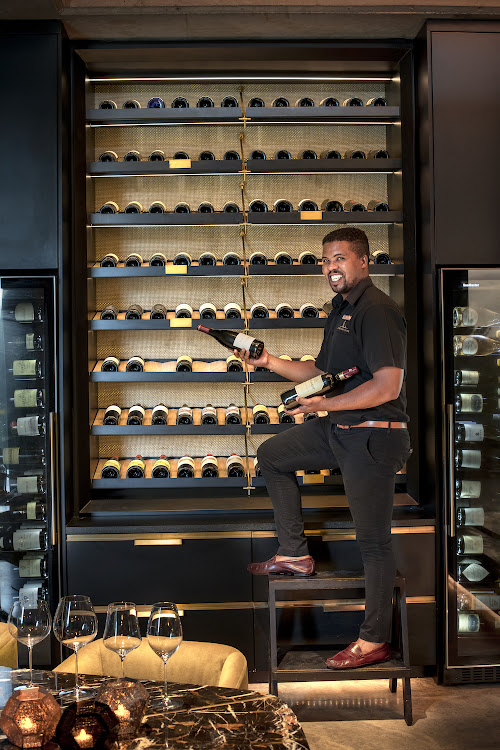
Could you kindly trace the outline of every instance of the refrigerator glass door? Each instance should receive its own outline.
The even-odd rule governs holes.
[[[54,279],[50,277],[21,278],[4,276],[0,281],[0,490],[0,606],[4,620],[15,598],[26,601],[49,596],[48,585],[52,564],[52,543],[54,534],[51,530],[53,494],[54,413],[56,409],[54,382]]]
[[[500,661],[500,337],[500,269],[443,270],[442,327],[444,367],[444,389],[447,411],[447,453],[446,512],[447,614],[447,667],[499,665]]]

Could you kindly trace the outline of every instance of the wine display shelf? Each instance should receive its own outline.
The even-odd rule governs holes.
[[[213,329],[230,329],[240,330],[245,327],[244,320],[240,319],[203,319],[193,316],[193,318],[180,318],[153,320],[148,318],[139,320],[106,320],[94,319],[90,321],[89,328],[93,330],[168,330],[191,329],[195,331],[198,324],[206,325]],[[248,329],[294,329],[323,328],[326,321],[326,314],[318,318],[269,318],[249,319],[248,324]]]
[[[247,221],[248,225],[292,225],[315,224],[349,224],[353,225],[374,224],[394,224],[403,222],[403,213],[399,211],[379,211],[339,212],[311,211],[279,213],[269,212],[249,212]],[[222,212],[204,213],[193,212],[189,214],[169,213],[158,214],[154,213],[129,214],[121,213],[111,214],[92,213],[89,218],[91,227],[135,227],[180,225],[191,226],[222,225],[237,225],[243,223],[244,217],[242,213],[226,213]]]
[[[140,479],[120,479],[114,480],[95,478],[92,483],[92,487],[97,490],[108,490],[113,491],[125,489],[147,490],[156,489],[186,489],[235,488],[244,489],[247,485],[246,477],[237,478],[221,477],[213,477],[211,478],[184,478],[154,479],[150,478]],[[343,481],[341,476],[330,476],[324,473],[319,474],[299,475],[297,479],[300,487],[314,485],[332,487],[343,487]],[[265,488],[264,478],[252,476],[250,482],[252,487],[259,488]],[[407,479],[397,476],[397,483],[403,488]],[[400,500],[399,494],[404,494],[404,498],[409,497],[404,493],[397,493],[396,497]],[[331,500],[330,505],[335,506],[335,499]],[[408,504],[415,504],[410,500]],[[232,505],[226,505],[227,509]]]
[[[165,267],[144,265],[140,267],[126,267],[122,263],[115,267],[102,267],[98,264],[88,267],[88,276],[92,278],[109,278],[132,277],[161,277],[166,275],[177,276],[213,277],[224,276],[244,276],[244,265],[224,265],[220,263],[215,266],[201,266],[194,262],[190,266],[168,263]],[[270,262],[266,265],[248,264],[248,276],[320,276],[322,272],[321,264],[297,264],[289,265]],[[370,276],[387,276],[404,274],[404,263],[379,264],[370,263]]]
[[[179,382],[187,384],[197,382],[220,382],[245,383],[245,372],[109,372],[93,371],[90,375],[91,382]],[[282,382],[291,382],[284,378],[271,372],[253,372],[248,375],[249,383]]]
[[[331,174],[348,173],[392,173],[402,169],[402,159],[389,158],[375,159],[319,159],[247,159],[246,170],[251,174],[302,174],[325,173]],[[90,162],[87,166],[88,176],[129,176],[195,174],[240,174],[244,163],[240,160],[185,160],[186,164],[182,165],[180,160],[165,159],[165,161],[156,161],[142,160],[138,162],[128,161],[104,162]]]
[[[360,124],[368,123],[381,124],[391,124],[399,121],[400,115],[399,107],[393,106],[376,107],[368,106],[355,107],[286,107],[282,108],[266,107],[247,107],[244,112],[247,124],[267,122],[286,123],[337,123]],[[168,108],[110,109],[87,109],[86,118],[89,123],[100,125],[151,124],[174,123],[186,125],[200,123],[233,123],[241,127],[243,116],[241,107],[230,108],[220,107],[198,108],[193,107],[184,109]]]

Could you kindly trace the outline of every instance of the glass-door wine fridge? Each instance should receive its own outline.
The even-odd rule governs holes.
[[[57,593],[56,524],[57,463],[56,434],[55,344],[54,311],[55,280],[51,277],[0,277],[0,435],[1,439],[0,486],[0,618],[6,620],[11,605],[17,598],[27,602],[37,598],[48,598],[51,608]],[[45,660],[38,647],[34,654]]]
[[[441,304],[444,413],[445,497],[443,528],[444,551],[445,633],[443,678],[445,682],[499,681],[500,677],[500,269],[446,269],[441,271]]]

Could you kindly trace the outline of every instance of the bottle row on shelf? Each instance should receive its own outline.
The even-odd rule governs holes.
[[[488,413],[493,414],[497,413],[500,408],[500,386],[493,386],[491,395],[485,395],[481,393],[476,393],[460,392],[455,394],[455,410],[457,414],[468,413]]]
[[[489,607],[484,607],[482,611],[478,612],[457,612],[457,631],[459,635],[489,632],[500,636],[500,605],[496,605],[496,611]],[[485,597],[491,597],[491,601],[495,601],[500,597],[496,594],[486,594]]]
[[[486,308],[475,308],[467,306],[456,306],[453,310],[453,327],[458,328],[468,327],[480,328],[496,326],[500,326],[500,313]]]
[[[295,210],[292,202],[285,199],[280,199],[274,202],[272,210],[277,213],[290,213],[296,210],[301,212],[323,211],[328,212],[386,212],[390,210],[387,202],[377,199],[372,199],[366,205],[357,200],[348,200],[343,204],[339,201],[331,199],[323,200],[320,207],[317,202],[311,199],[302,199]],[[212,203],[205,201],[199,204],[198,208],[193,210],[190,205],[185,202],[177,203],[172,211],[168,211],[166,205],[163,201],[157,200],[152,202],[147,211],[139,201],[130,201],[122,210],[116,201],[107,201],[99,209],[99,214],[112,215],[120,213],[137,215],[142,213],[157,214],[171,213],[182,214],[189,214],[193,212],[204,214],[217,213]],[[248,205],[248,213],[265,213],[270,210],[266,202],[260,199],[254,199]],[[222,213],[242,213],[239,205],[233,202],[228,202],[223,206]]]
[[[342,153],[335,149],[328,149],[318,153],[313,149],[308,148],[300,151],[295,158],[288,149],[278,149],[272,158],[276,160],[333,159],[390,159],[389,152],[385,149],[373,149],[367,152],[362,149],[350,149]],[[146,158],[137,150],[127,151],[120,159],[125,162],[138,162],[143,161],[162,162],[166,160],[182,161],[191,160],[189,154],[184,150],[175,151],[171,158],[161,149],[155,149]],[[116,151],[106,150],[99,155],[98,161],[105,163],[118,162],[120,158]],[[202,150],[195,161],[217,161],[215,154],[211,150]],[[249,153],[248,160],[267,160],[267,153],[260,149],[254,149]],[[223,161],[240,161],[243,157],[235,150],[227,150],[223,156]]]
[[[208,404],[204,407],[191,407],[186,404],[180,407],[168,407],[161,403],[153,407],[149,407],[135,404],[128,408],[123,408],[115,404],[109,405],[104,411],[100,410],[93,425],[101,424],[107,426],[157,426],[178,425],[182,426],[193,425],[220,425],[262,424],[295,423],[295,417],[285,411],[283,403],[276,407],[259,404],[247,409],[231,404],[226,407],[218,407]],[[317,417],[318,413],[310,413],[303,416],[305,420]],[[301,414],[297,421],[302,421]]]
[[[24,474],[13,478],[4,471],[0,487],[0,496],[2,504],[6,504],[7,500],[11,502],[14,497],[20,495],[32,495],[42,497],[46,495],[46,481],[43,474]]]
[[[4,307],[2,310],[2,320],[7,321],[11,321],[19,323],[39,323],[44,322],[44,313],[42,304],[30,301],[21,301],[11,308]],[[28,340],[26,340],[26,347],[29,348],[28,344]]]
[[[281,96],[272,100],[271,107],[280,108],[293,106],[298,107],[312,107],[317,106],[311,97],[300,97],[292,106],[286,97]],[[233,96],[225,96],[220,103],[221,108],[240,108],[240,100]],[[214,100],[208,96],[201,96],[196,103],[196,108],[212,108],[216,106]],[[190,108],[189,102],[185,97],[177,96],[172,101],[170,107],[175,109]],[[342,107],[360,107],[365,105],[361,98],[355,96],[343,100]],[[160,97],[156,96],[149,99],[146,106],[152,109],[165,108],[165,101]],[[337,107],[341,106],[337,98],[329,96],[320,100],[319,107]],[[380,96],[367,99],[366,106],[387,106],[387,98]],[[125,99],[121,105],[122,109],[138,109],[142,106],[137,99]],[[107,99],[99,102],[98,109],[118,109],[115,100]],[[252,97],[246,105],[250,108],[267,106],[261,97]]]
[[[162,267],[168,264],[190,267],[194,262],[192,256],[186,252],[179,252],[169,261],[166,255],[160,252],[155,253],[151,256],[149,261],[145,262],[141,254],[134,252],[128,255],[121,264],[119,258],[115,253],[107,253],[99,263],[100,267],[117,267],[121,265],[125,267],[140,267],[147,265],[154,267]],[[287,251],[278,251],[271,260],[264,253],[259,251],[251,254],[248,261],[252,265],[267,265],[271,264],[280,265],[317,265],[321,260],[312,252],[307,250],[300,253],[296,261]],[[243,260],[236,252],[227,252],[219,262],[215,255],[210,252],[203,252],[195,262],[200,266],[215,266],[219,263],[223,265],[241,265]],[[371,252],[371,260],[377,264],[388,264],[392,263],[391,257],[387,251],[380,249]]]
[[[13,551],[34,551],[47,549],[48,536],[46,530],[42,528],[23,527],[16,529],[2,529],[0,539],[0,550]]]
[[[473,386],[484,385],[488,386],[492,385],[496,387],[500,384],[500,370],[493,375],[489,372],[483,369],[482,371],[469,369],[460,369],[454,371],[454,385],[463,387],[468,386]],[[495,362],[496,366],[500,366],[500,358]]]
[[[106,357],[101,363],[96,365],[96,371],[107,372],[140,372],[144,371],[155,372],[178,372],[182,373],[195,372],[242,372],[244,368],[241,360],[234,355],[230,355],[226,360],[209,362],[194,360],[188,355],[182,355],[175,360],[165,361],[160,362],[151,360],[146,360],[136,354],[124,362],[112,355]],[[41,391],[34,394],[31,389],[25,392],[15,391],[14,406],[16,399],[22,406],[21,401],[29,401],[29,406],[39,406],[43,404]],[[268,372],[267,368],[248,365],[249,371]],[[312,355],[304,355],[301,360],[307,359],[316,360]],[[283,359],[293,360],[287,355],[279,355]],[[35,398],[41,402],[34,403]]]
[[[453,348],[455,357],[464,356],[486,356],[500,353],[500,330],[494,333],[495,338],[482,335],[471,335],[467,336],[461,335],[455,335],[453,338]]]
[[[220,312],[213,303],[208,302],[200,305],[199,310],[193,310],[192,306],[186,303],[181,303],[173,310],[169,310],[161,303],[152,304],[150,311],[145,311],[141,305],[136,303],[131,304],[125,311],[121,312],[117,306],[113,304],[106,305],[104,309],[97,315],[100,320],[139,320],[143,319],[160,320],[180,318],[219,319],[240,319],[244,318],[242,308],[236,303],[227,303]],[[290,319],[295,317],[308,319],[324,317],[325,313],[312,303],[303,303],[297,311],[288,303],[279,303],[275,310],[269,310],[267,306],[261,303],[255,303],[250,309],[249,314],[251,319],[280,318]],[[33,370],[32,360],[21,360],[14,362],[14,376],[20,377],[23,369],[34,375]]]
[[[46,521],[46,505],[39,500],[31,500],[31,501],[12,507],[0,513],[0,524],[3,525],[10,523],[14,523],[26,521]],[[3,498],[0,504],[4,505]]]

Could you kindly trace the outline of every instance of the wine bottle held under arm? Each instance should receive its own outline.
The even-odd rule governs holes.
[[[294,409],[300,406],[297,400],[298,397],[306,398],[310,397],[323,395],[334,389],[338,383],[348,379],[357,374],[360,370],[355,366],[336,374],[324,373],[302,383],[298,384],[293,388],[281,394],[282,401],[286,409]]]
[[[217,340],[221,344],[231,350],[236,349],[240,350],[244,349],[249,352],[250,358],[260,358],[265,344],[261,341],[243,333],[236,333],[232,331],[224,329],[220,329],[216,330],[208,328],[202,325],[197,325],[198,330],[211,336]]]

